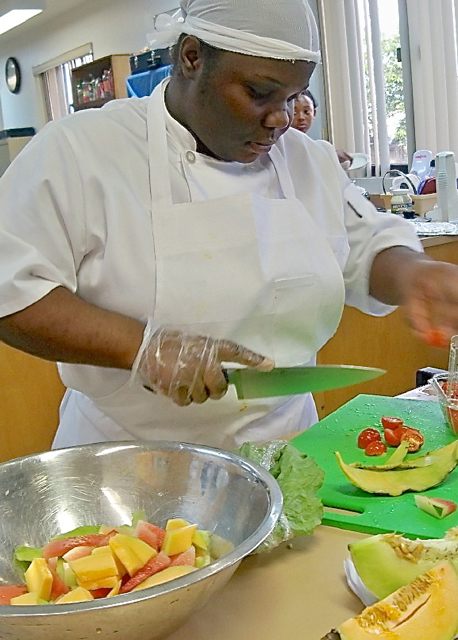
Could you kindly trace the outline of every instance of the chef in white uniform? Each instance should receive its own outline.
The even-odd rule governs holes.
[[[177,41],[175,72],[147,98],[113,101],[101,109],[84,111],[46,126],[27,146],[0,180],[0,339],[20,349],[57,362],[66,388],[55,447],[111,440],[140,439],[171,439],[231,448],[246,440],[260,442],[306,428],[317,419],[311,395],[239,401],[222,374],[225,361],[264,369],[313,363],[317,352],[336,331],[345,302],[371,314],[382,315],[404,302],[415,330],[420,334],[432,327],[458,332],[457,268],[425,258],[411,224],[394,215],[378,213],[351,184],[340,167],[333,147],[324,142],[315,142],[290,127],[295,96],[305,89],[319,57],[316,26],[306,0],[291,0],[287,14],[277,0],[182,0],[182,19],[166,27]]]

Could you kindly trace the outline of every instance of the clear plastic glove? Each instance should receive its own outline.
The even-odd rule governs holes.
[[[265,371],[271,370],[274,366],[273,361],[229,340],[215,339],[210,337],[190,334],[177,330],[160,328],[150,319],[145,330],[142,344],[133,366],[133,374],[138,373],[144,386],[155,393],[166,396],[179,406],[185,406],[193,403],[204,403],[208,398],[219,399],[225,395],[228,385],[221,362],[232,362]]]

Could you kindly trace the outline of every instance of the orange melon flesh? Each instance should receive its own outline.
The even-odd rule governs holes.
[[[338,629],[342,640],[453,640],[458,629],[458,577],[452,565],[447,561],[438,565],[377,603],[367,608],[359,615],[343,623]]]

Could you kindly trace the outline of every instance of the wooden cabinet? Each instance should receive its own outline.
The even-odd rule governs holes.
[[[448,365],[448,351],[430,347],[415,337],[408,325],[402,307],[386,317],[374,317],[364,314],[353,308],[345,307],[340,325],[336,333],[318,354],[317,363],[322,364],[345,364],[380,367],[386,370],[386,374],[372,381],[350,387],[314,394],[320,419],[324,417],[359,394],[369,394],[395,396],[415,387],[416,370],[428,366],[447,369]],[[434,259],[458,264],[458,239],[450,237],[428,238],[423,241],[425,252]]]
[[[65,389],[58,375],[56,364],[32,356],[12,348],[0,342],[0,462],[16,457],[48,450],[51,445],[58,423],[59,405]]]
[[[113,99],[127,97],[126,79],[130,74],[130,54],[116,54],[104,57],[72,70],[72,86],[74,105],[74,111],[84,109],[98,107]]]

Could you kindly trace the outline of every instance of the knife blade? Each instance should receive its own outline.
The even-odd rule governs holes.
[[[229,384],[235,385],[238,399],[249,399],[265,397],[285,396],[336,389],[364,382],[380,376],[387,372],[383,369],[350,365],[317,365],[315,366],[276,368],[269,372],[261,372],[251,368],[225,369],[227,379]]]

